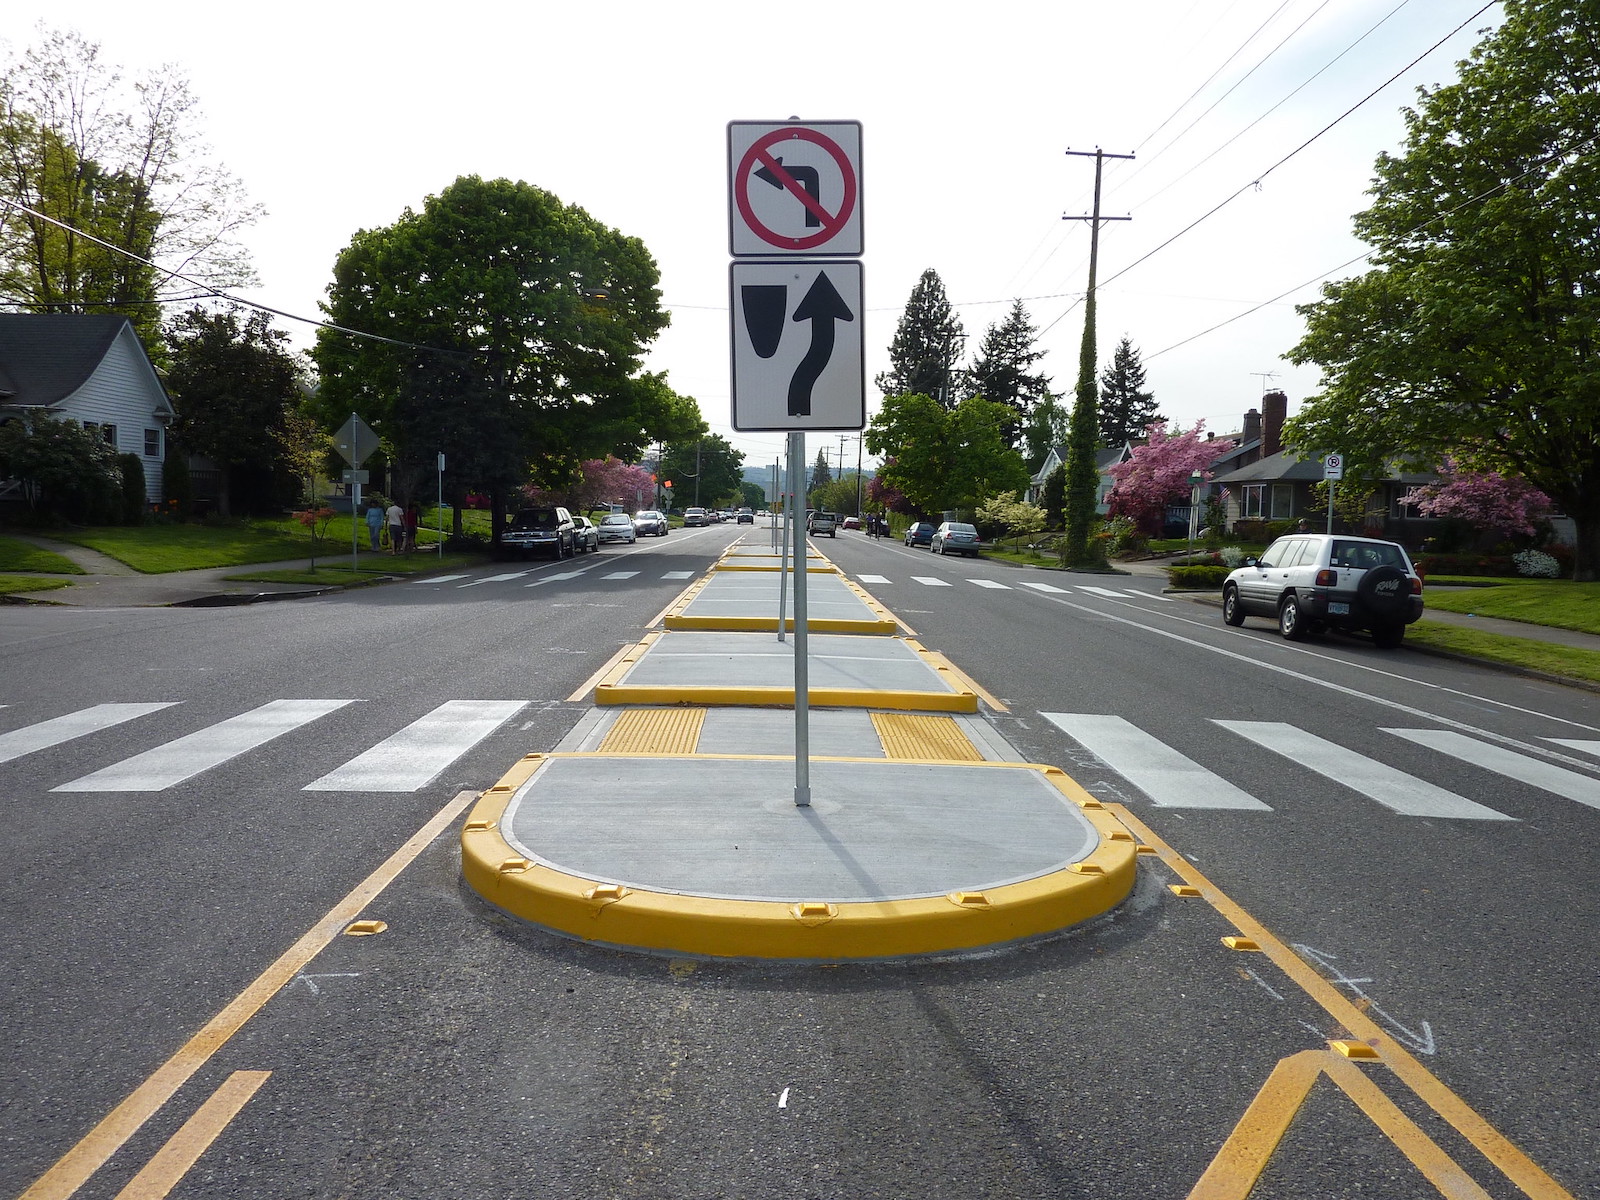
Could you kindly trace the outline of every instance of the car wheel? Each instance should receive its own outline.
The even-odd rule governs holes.
[[[1304,640],[1306,633],[1305,624],[1297,596],[1291,592],[1281,599],[1278,616],[1280,632],[1285,639],[1292,641]]]
[[[1372,630],[1372,637],[1375,645],[1381,649],[1395,649],[1401,646],[1403,642],[1405,629],[1404,625],[1380,626]]]
[[[1236,627],[1244,625],[1245,613],[1239,600],[1237,587],[1230,587],[1224,590],[1223,605],[1223,615],[1225,624]]]

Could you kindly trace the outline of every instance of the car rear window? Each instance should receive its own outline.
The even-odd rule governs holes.
[[[1332,565],[1351,568],[1368,569],[1387,565],[1405,568],[1406,564],[1399,546],[1385,543],[1349,542],[1335,541],[1333,548]]]
[[[555,528],[557,524],[557,518],[553,510],[527,510],[518,513],[512,528],[546,530]]]

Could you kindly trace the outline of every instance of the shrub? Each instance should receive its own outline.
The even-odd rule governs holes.
[[[1145,552],[1148,543],[1135,521],[1127,516],[1117,516],[1106,520],[1102,532],[1106,554],[1112,558],[1122,558]]]
[[[1529,549],[1513,555],[1512,559],[1520,575],[1533,578],[1558,578],[1561,573],[1561,567],[1557,559],[1541,551]]]
[[[140,524],[143,519],[147,501],[146,480],[142,461],[139,456],[131,453],[119,454],[117,459],[120,475],[121,497],[121,520],[128,524]]]
[[[1237,546],[1224,546],[1217,552],[1224,565],[1231,570],[1241,566],[1246,555],[1243,549]]]
[[[1207,590],[1220,589],[1230,571],[1226,565],[1195,565],[1193,566],[1172,566],[1166,570],[1173,587],[1197,590]]]
[[[1425,575],[1445,574],[1450,575],[1504,577],[1515,575],[1515,566],[1508,556],[1484,554],[1452,554],[1424,553],[1416,559],[1416,567]]]
[[[182,519],[190,515],[193,505],[193,487],[186,454],[176,450],[169,442],[162,466],[163,495],[167,510]]]

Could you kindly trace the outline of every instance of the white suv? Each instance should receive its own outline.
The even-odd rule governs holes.
[[[1370,631],[1376,646],[1393,649],[1402,643],[1405,626],[1416,621],[1423,613],[1422,581],[1400,544],[1382,540],[1336,535],[1297,533],[1277,539],[1258,559],[1250,559],[1227,576],[1223,588],[1224,622],[1239,627],[1248,615],[1274,617],[1284,638],[1296,641],[1329,628]]]

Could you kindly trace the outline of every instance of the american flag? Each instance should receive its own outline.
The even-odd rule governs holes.
[[[1218,498],[1221,502],[1225,503],[1231,498],[1231,490],[1227,487],[1223,487],[1219,493]]]

